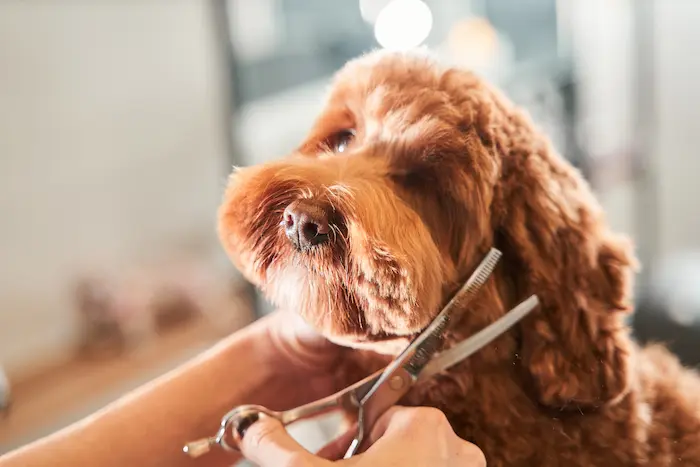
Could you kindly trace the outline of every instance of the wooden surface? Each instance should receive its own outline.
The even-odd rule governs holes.
[[[140,347],[117,357],[97,359],[74,358],[55,362],[37,373],[12,382],[12,407],[8,416],[0,419],[0,454],[59,429],[89,414],[134,388],[157,376],[166,372],[210,346],[220,338],[209,322],[197,320],[178,327]]]

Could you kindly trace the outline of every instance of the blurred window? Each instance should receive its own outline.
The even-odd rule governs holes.
[[[330,75],[348,60],[376,47],[410,42],[414,39],[433,48],[454,46],[455,42],[473,52],[484,36],[473,29],[465,35],[466,21],[475,17],[485,19],[508,51],[512,66],[529,63],[556,60],[560,49],[558,30],[556,0],[486,0],[478,1],[456,0],[425,1],[415,0],[227,0],[226,4],[238,104],[243,104]]]

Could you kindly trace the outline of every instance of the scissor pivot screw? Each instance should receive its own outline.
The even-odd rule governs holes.
[[[393,390],[399,390],[403,388],[405,384],[405,382],[403,378],[399,375],[396,375],[391,378],[390,379],[388,383],[390,388]]]

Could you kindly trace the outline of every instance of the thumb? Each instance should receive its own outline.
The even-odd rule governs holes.
[[[311,466],[316,465],[317,459],[294,440],[279,421],[271,417],[263,416],[246,430],[240,447],[243,454],[246,458],[261,467],[276,467],[282,465],[296,465],[292,459],[301,464]]]

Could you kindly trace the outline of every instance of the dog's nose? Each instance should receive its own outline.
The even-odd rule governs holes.
[[[285,230],[286,235],[292,243],[298,249],[305,249],[327,242],[330,229],[327,210],[316,203],[305,201],[296,201],[289,205],[284,211],[282,224]]]

